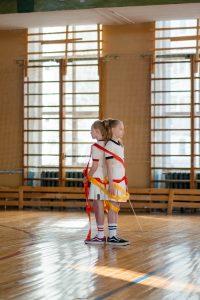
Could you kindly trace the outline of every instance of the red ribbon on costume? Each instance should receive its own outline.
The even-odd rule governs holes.
[[[96,143],[93,145],[105,152],[110,154],[124,166],[125,169],[125,167],[124,162],[122,158],[118,156],[114,153],[108,150],[100,145]],[[124,176],[124,177],[118,180],[117,179],[112,181],[115,181],[113,182],[119,183],[123,181],[124,179],[127,186],[128,184],[128,180],[126,176]]]
[[[88,170],[91,157],[91,153],[90,152],[90,157],[88,163],[86,167],[83,171],[84,177],[88,179],[87,180],[84,184],[84,189],[86,201],[86,211],[88,216],[90,227],[89,225],[89,229],[87,235],[86,240],[90,240],[91,238],[91,227],[92,229],[91,222],[91,214],[92,208],[91,203],[89,197],[89,192],[88,175]]]
[[[105,152],[110,154],[117,160],[125,167],[123,159],[118,156],[114,153],[108,150],[100,145],[96,143],[92,145],[95,146]]]
[[[120,179],[114,179],[113,182],[118,183],[123,182],[121,181],[125,181],[126,185],[128,184],[128,180],[126,176],[125,176]]]

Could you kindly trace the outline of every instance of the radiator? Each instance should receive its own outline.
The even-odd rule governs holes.
[[[166,181],[165,186],[166,188],[183,189],[189,189],[190,187],[190,182],[184,181],[180,181],[183,180],[190,180],[190,173],[184,172],[169,172],[164,174],[165,175],[164,177],[167,182]]]
[[[83,178],[83,173],[81,172],[76,171],[72,171],[70,172],[66,172],[65,174],[65,178],[67,178],[67,181],[65,182],[65,186],[70,187],[83,187],[83,184],[81,179]],[[41,186],[58,186],[59,180],[58,176],[58,172],[52,171],[43,171],[41,174]],[[80,179],[80,181],[75,181],[72,179]]]

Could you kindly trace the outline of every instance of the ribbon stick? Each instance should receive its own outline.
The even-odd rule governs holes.
[[[143,230],[138,218],[136,214],[134,209],[130,200],[130,199],[129,197],[129,202],[134,215],[136,219],[136,221],[139,227],[141,232],[143,232]]]

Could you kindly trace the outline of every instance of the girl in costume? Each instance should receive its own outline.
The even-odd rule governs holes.
[[[91,130],[91,135],[93,139],[97,139],[96,143],[92,145],[91,150],[91,155],[93,162],[91,167],[88,173],[83,179],[83,183],[86,184],[89,180],[90,182],[89,194],[88,199],[94,200],[93,204],[93,208],[95,215],[98,233],[95,237],[91,238],[89,234],[85,241],[86,244],[103,244],[107,241],[104,235],[104,200],[106,199],[105,190],[106,182],[105,155],[103,151],[96,146],[104,147],[106,138],[106,130],[103,121],[98,120],[93,123]]]
[[[107,172],[108,179],[109,183],[108,188],[108,196],[109,200],[108,207],[109,207],[108,214],[108,222],[109,236],[107,239],[107,244],[111,244],[119,246],[124,246],[130,244],[129,241],[117,237],[117,232],[118,214],[120,206],[120,202],[126,202],[129,197],[127,190],[127,179],[125,174],[124,159],[124,148],[121,140],[124,134],[124,126],[122,121],[113,119],[109,119],[104,121],[105,125],[107,129],[107,142],[105,146],[105,153]]]

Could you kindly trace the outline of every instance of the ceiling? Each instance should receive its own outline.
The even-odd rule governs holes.
[[[66,10],[46,12],[21,13],[11,14],[0,14],[0,29],[16,29],[36,27],[61,26],[75,24],[97,24],[112,25],[133,24],[137,22],[149,22],[159,20],[188,19],[195,19],[200,17],[200,3],[191,3],[187,4],[158,5],[150,6],[136,6],[122,7],[102,8],[98,8],[75,10]]]

